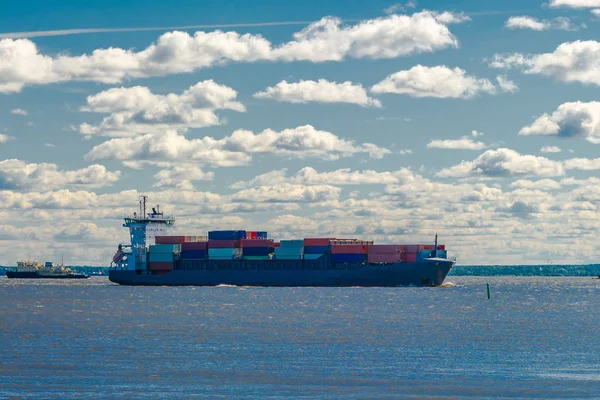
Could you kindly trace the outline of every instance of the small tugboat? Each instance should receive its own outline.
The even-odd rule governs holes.
[[[18,261],[15,270],[6,270],[6,275],[8,278],[29,279],[86,279],[90,277],[87,274],[75,273],[69,268],[61,264],[60,266],[55,265],[51,262],[47,262],[43,265],[36,261]]]

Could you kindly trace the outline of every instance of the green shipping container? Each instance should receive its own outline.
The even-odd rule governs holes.
[[[180,245],[178,244],[157,244],[149,246],[149,253],[170,253],[170,254],[181,251],[180,250]]]
[[[302,248],[276,248],[275,250],[275,254],[279,256],[279,255],[296,256],[300,256],[304,253]]]
[[[269,260],[269,256],[244,256],[244,259],[247,260]]]
[[[149,257],[149,262],[173,262],[175,256],[171,253],[168,254],[164,253],[150,253],[148,259]]]
[[[304,246],[304,240],[281,240],[280,243],[280,248],[292,249],[296,249],[303,248]]]
[[[209,248],[208,250],[208,254],[209,258],[221,257],[225,257],[232,258],[240,255],[240,249],[234,248]]]

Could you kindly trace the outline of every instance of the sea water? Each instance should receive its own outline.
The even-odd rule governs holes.
[[[249,288],[227,287],[128,287],[111,284],[104,276],[78,281],[14,280],[0,278],[0,398],[101,398],[390,399],[483,399],[487,398],[600,399],[600,280],[589,277],[452,277],[440,288]],[[487,300],[486,283],[491,283],[491,299]]]

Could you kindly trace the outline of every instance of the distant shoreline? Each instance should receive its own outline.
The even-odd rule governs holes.
[[[448,276],[573,276],[585,276],[596,277],[600,276],[600,264],[579,265],[575,264],[571,265],[553,265],[545,264],[543,265],[461,265],[454,267]],[[81,266],[68,266],[76,272],[88,274],[92,276],[104,276],[108,275],[109,267]],[[11,266],[0,266],[0,276],[6,276],[6,269],[15,268]]]

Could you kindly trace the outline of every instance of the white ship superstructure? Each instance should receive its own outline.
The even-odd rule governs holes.
[[[131,215],[124,218],[125,222],[123,226],[129,228],[130,232],[130,244],[123,244],[119,246],[119,250],[113,258],[113,263],[125,269],[131,270],[144,269],[146,262],[147,247],[155,243],[155,236],[166,236],[170,234],[175,223],[175,219],[172,215],[167,217],[160,209],[159,205],[151,208],[152,212],[147,213],[147,196],[142,194],[139,204],[139,212],[135,212]]]

